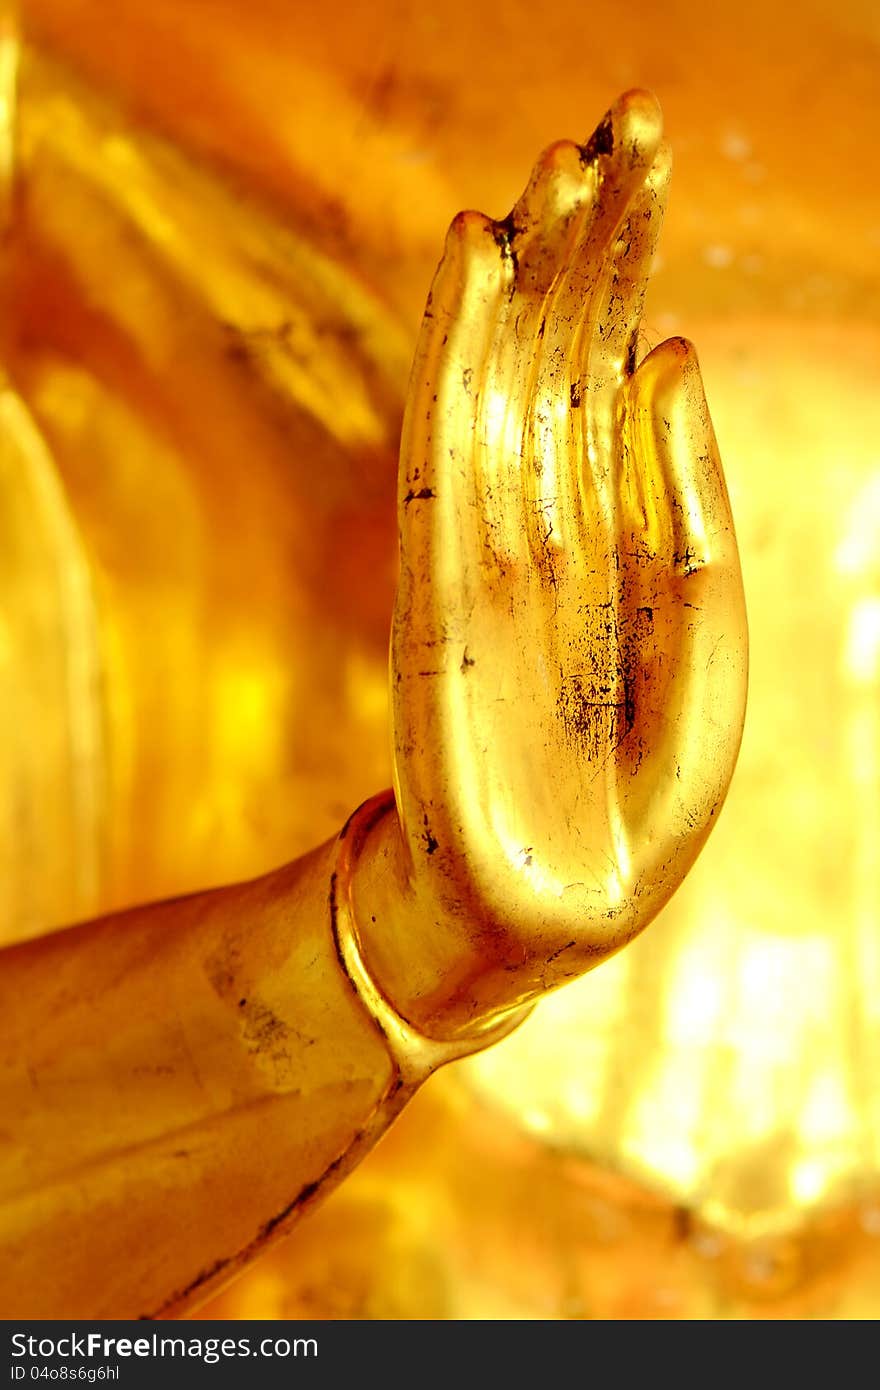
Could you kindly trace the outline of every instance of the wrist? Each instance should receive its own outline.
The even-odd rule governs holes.
[[[384,1032],[404,1069],[426,1074],[443,1063],[486,1046],[508,1033],[528,1012],[521,1008],[480,1008],[476,985],[486,968],[465,928],[454,916],[420,900],[413,884],[393,793],[389,791],[369,800],[354,813],[340,833],[334,887],[334,928],[341,960],[355,988]]]

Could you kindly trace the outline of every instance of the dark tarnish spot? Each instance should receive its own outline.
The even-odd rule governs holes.
[[[433,855],[439,847],[439,843],[432,833],[428,819],[427,814],[425,814],[423,823],[425,827],[425,831],[422,837],[426,845],[426,851],[429,856]]]
[[[268,1057],[272,1062],[290,1061],[289,1045],[290,1029],[270,1008],[256,1000],[251,1001],[238,1002],[244,1018],[243,1037],[250,1053]]]
[[[636,698],[640,669],[640,649],[652,624],[653,612],[639,611],[635,622],[616,612],[610,602],[591,609],[589,619],[591,638],[581,670],[562,674],[557,709],[567,740],[592,762],[601,761],[620,747],[633,728],[636,720]]]
[[[404,498],[404,505],[409,505],[412,501],[433,499],[436,495],[433,489],[429,487],[424,487],[418,491],[409,490]]]
[[[512,211],[505,219],[492,223],[492,235],[502,254],[502,257],[511,261],[513,271],[515,277],[518,271],[518,259],[514,244],[519,231],[514,220]]]
[[[557,715],[561,722],[568,742],[591,761],[599,762],[619,748],[634,726],[636,715],[636,693],[640,670],[640,648],[649,619],[647,613],[639,613],[635,623],[608,602],[591,606],[584,611],[589,634],[580,669],[573,672],[560,671],[560,690],[557,702]]]
[[[579,382],[572,382],[570,389],[570,404],[572,409],[577,409],[581,404],[581,390]]]
[[[579,748],[590,761],[597,761],[619,745],[632,726],[634,714],[631,701],[614,694],[609,687],[590,675],[573,675],[565,678],[557,702],[557,711],[569,742]]]
[[[560,957],[561,955],[575,947],[577,942],[573,939],[558,948],[548,957],[546,962],[548,966]]]
[[[467,670],[476,664],[474,658],[469,657],[467,647],[465,647],[460,667],[460,671],[464,674],[466,674]]]
[[[222,998],[228,998],[236,993],[240,986],[241,948],[236,942],[224,940],[214,955],[206,961],[206,968],[209,981],[216,992]]]
[[[679,573],[686,578],[699,571],[704,567],[704,561],[688,544],[683,551],[674,553],[673,563]]]
[[[612,119],[610,113],[607,113],[586,144],[581,149],[581,157],[585,165],[593,163],[602,155],[609,156],[613,151],[614,144]]]

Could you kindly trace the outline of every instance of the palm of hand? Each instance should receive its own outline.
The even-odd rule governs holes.
[[[664,204],[669,165],[654,99],[636,92],[621,99],[585,148],[565,142],[545,152],[512,216],[500,225],[472,212],[455,219],[434,285],[414,369],[402,453],[400,502],[402,566],[394,630],[396,789],[413,881],[427,911],[463,922],[475,958],[496,965],[505,1001],[514,1003],[577,973],[616,949],[646,924],[683,878],[707,834],[732,774],[742,728],[746,675],[746,626],[737,551],[720,464],[692,349],[679,339],[662,345],[635,369],[635,349],[642,302]]]

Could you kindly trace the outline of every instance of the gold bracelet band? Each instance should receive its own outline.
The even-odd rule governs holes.
[[[461,1038],[437,1039],[424,1034],[399,1014],[367,969],[352,903],[352,887],[355,868],[367,837],[385,816],[397,813],[393,791],[389,789],[367,800],[352,815],[339,835],[336,866],[331,878],[331,921],[338,958],[353,989],[382,1034],[404,1085],[418,1085],[442,1065],[480,1050],[508,1035],[531,1011],[530,1007],[518,1007],[500,1018],[489,1020],[485,1027]]]

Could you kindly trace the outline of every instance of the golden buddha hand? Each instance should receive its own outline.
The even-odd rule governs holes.
[[[622,946],[644,927],[682,881],[712,826],[731,778],[742,730],[747,674],[747,629],[734,526],[695,354],[683,339],[664,342],[636,366],[640,315],[671,169],[656,101],[646,92],[622,96],[585,147],[560,142],[542,156],[521,199],[503,223],[465,212],[454,220],[427,307],[410,389],[402,446],[399,507],[402,564],[394,627],[392,666],[397,808],[373,834],[377,872],[364,872],[358,909],[369,967],[401,1013],[431,1035],[452,1037],[583,972]],[[391,870],[396,897],[380,882]]]

